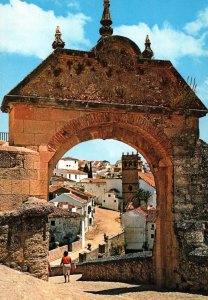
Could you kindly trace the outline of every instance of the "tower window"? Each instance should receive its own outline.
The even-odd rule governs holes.
[[[129,192],[130,191],[132,191],[132,186],[130,184],[128,187]]]

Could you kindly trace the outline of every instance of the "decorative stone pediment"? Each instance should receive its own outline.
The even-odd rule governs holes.
[[[117,109],[128,106],[130,110],[138,111],[164,111],[168,113],[174,112],[203,115],[207,112],[206,108],[169,61],[153,60],[142,58],[141,52],[137,45],[132,41],[124,37],[116,36],[107,36],[100,39],[97,44],[91,51],[87,52],[63,49],[57,49],[17,86],[9,94],[5,96],[2,106],[2,110],[6,111],[13,102],[26,102],[35,105],[39,104],[44,105],[63,105],[67,107],[80,105],[89,107],[106,106],[116,106]]]

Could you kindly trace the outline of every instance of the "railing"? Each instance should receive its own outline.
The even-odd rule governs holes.
[[[6,141],[6,143],[9,139],[9,133],[7,132],[0,132],[0,141]]]

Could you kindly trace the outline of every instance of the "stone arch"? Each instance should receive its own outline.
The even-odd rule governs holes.
[[[174,218],[172,210],[173,200],[173,178],[172,155],[172,145],[170,140],[166,135],[163,130],[159,128],[150,120],[144,115],[137,115],[133,113],[125,114],[126,113],[102,112],[88,114],[70,121],[52,137],[48,144],[48,150],[55,153],[49,162],[49,177],[58,160],[63,156],[63,154],[74,146],[82,142],[100,138],[103,139],[115,139],[123,142],[133,147],[145,157],[150,165],[155,178],[157,193],[157,207],[158,211],[157,230],[157,235],[154,256],[155,282],[159,285],[172,282],[174,275],[173,273],[175,260],[171,258],[175,257],[176,241],[173,228],[173,220]],[[163,273],[166,268],[167,272]]]
[[[148,147],[157,149],[157,154],[161,159],[164,158],[171,157],[172,153],[172,145],[170,140],[164,132],[163,128],[159,128],[151,122],[149,118],[143,114],[138,115],[133,113],[100,112],[95,113],[91,113],[71,120],[51,138],[48,144],[48,150],[55,153],[55,157],[60,151],[63,155],[67,150],[67,145],[69,142],[69,148],[74,146],[79,143],[89,140],[98,138],[107,139],[114,138],[123,141],[137,149],[138,147],[144,156],[148,156],[143,149],[142,145],[137,145],[139,142],[137,136],[144,140],[148,143]],[[75,137],[77,138],[77,142],[70,144],[69,140]],[[109,130],[103,130],[102,133],[98,134],[98,128],[104,128]],[[125,135],[125,131],[131,132],[131,135]],[[66,147],[65,152],[60,149]],[[88,134],[84,136],[82,133]],[[59,159],[62,156],[58,155]],[[118,132],[119,128],[121,132]]]

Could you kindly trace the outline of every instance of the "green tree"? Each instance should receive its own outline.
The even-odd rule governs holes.
[[[140,207],[143,204],[147,205],[148,201],[151,196],[151,193],[148,191],[146,191],[142,189],[138,189],[133,195],[131,202],[132,202],[134,208]]]

